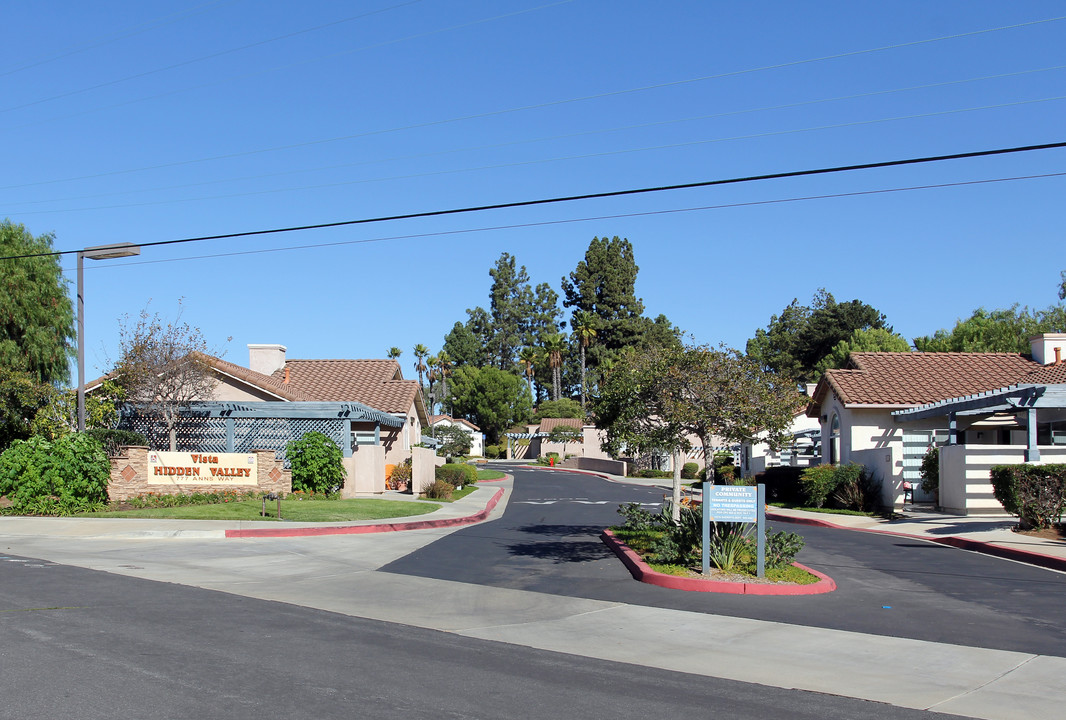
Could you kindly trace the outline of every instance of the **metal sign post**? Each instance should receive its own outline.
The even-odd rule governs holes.
[[[756,524],[757,540],[757,577],[764,577],[765,563],[765,487],[762,483],[756,486],[722,486],[705,484],[703,489],[702,536],[702,573],[708,575],[710,570],[709,551],[711,522],[727,522],[752,523]]]

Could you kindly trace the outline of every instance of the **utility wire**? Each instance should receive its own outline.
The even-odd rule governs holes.
[[[866,163],[773,173],[679,184],[566,196],[428,211],[297,226],[211,235],[136,244],[143,248],[215,240],[275,234],[329,228],[482,212],[491,210],[519,208],[586,200],[628,196],[778,179],[821,175],[862,170],[904,166],[1066,148],[1066,141],[1041,144]],[[0,257],[3,260],[76,254],[80,249],[45,253]]]
[[[560,225],[587,222],[747,207],[906,192],[921,190],[938,189],[1060,177],[1066,177],[1066,172],[994,178],[987,179],[878,189],[753,201],[747,201],[710,205],[573,218],[441,231],[296,245],[171,258],[127,262],[120,264],[109,263],[91,266],[95,269],[114,269],[140,265],[162,264],[195,260],[212,259],[355,245],[400,240],[420,239],[495,231]]]

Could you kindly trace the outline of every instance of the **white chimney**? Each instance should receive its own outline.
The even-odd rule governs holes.
[[[248,344],[249,356],[249,369],[270,376],[274,372],[285,368],[287,347],[278,344]]]
[[[1030,338],[1031,346],[1031,353],[1034,361],[1042,365],[1055,364],[1057,355],[1061,357],[1066,357],[1066,333],[1044,333],[1044,334]]]

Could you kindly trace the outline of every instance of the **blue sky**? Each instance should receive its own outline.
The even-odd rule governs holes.
[[[236,0],[7,4],[0,70],[0,128],[8,170],[0,187],[0,213],[37,234],[54,231],[58,250],[117,242],[146,242],[967,151],[1062,141],[1066,81],[1066,14],[1058,2],[741,3],[574,0],[279,2]],[[795,297],[808,301],[818,288],[873,304],[908,339],[950,325],[979,306],[1050,305],[1066,260],[1063,243],[1065,177],[957,184],[1066,172],[1066,149],[1036,153],[286,234],[148,248],[137,259],[86,263],[87,373],[92,378],[117,358],[121,318],[148,309],[173,318],[183,297],[184,317],[232,362],[247,363],[247,343],[283,343],[294,358],[382,357],[391,345],[402,347],[408,376],[416,342],[436,350],[465,309],[488,302],[489,268],[505,250],[556,291],[595,236],[623,236],[632,241],[640,270],[637,289],[652,317],[662,312],[698,342],[739,346]],[[937,184],[949,187],[801,200]],[[73,285],[75,260],[62,261]]]

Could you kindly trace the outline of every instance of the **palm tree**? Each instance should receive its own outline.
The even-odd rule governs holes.
[[[394,346],[388,350],[387,357],[390,359],[398,360],[403,351],[399,348]]]
[[[420,343],[413,348],[413,352],[416,357],[415,369],[418,374],[420,387],[424,384],[424,374],[427,369],[425,362],[425,358],[429,355],[430,351],[427,347]]]
[[[450,374],[453,363],[450,357],[446,351],[442,349],[437,355],[438,367],[438,373],[441,384],[441,395],[442,399],[448,397],[447,383],[447,379]],[[443,401],[442,406],[443,409]]]
[[[527,379],[528,384],[531,397],[535,404],[537,399],[533,389],[533,382],[535,371],[534,367],[539,355],[538,350],[534,347],[528,346],[523,348],[519,351],[518,358],[519,362],[524,368],[524,373]]]
[[[567,345],[566,340],[562,334],[554,333],[545,336],[543,340],[544,348],[548,355],[549,365],[552,371],[553,381],[553,399],[557,401],[561,395],[561,375],[562,355]]]
[[[434,384],[439,376],[439,361],[437,356],[431,356],[426,360],[427,372],[427,377],[429,386],[430,414],[435,414],[435,407],[436,397],[434,393]]]
[[[579,341],[580,353],[581,381],[581,405],[583,412],[586,407],[586,349],[597,334],[595,327],[595,317],[588,311],[576,310],[571,320],[571,326],[574,334]]]

